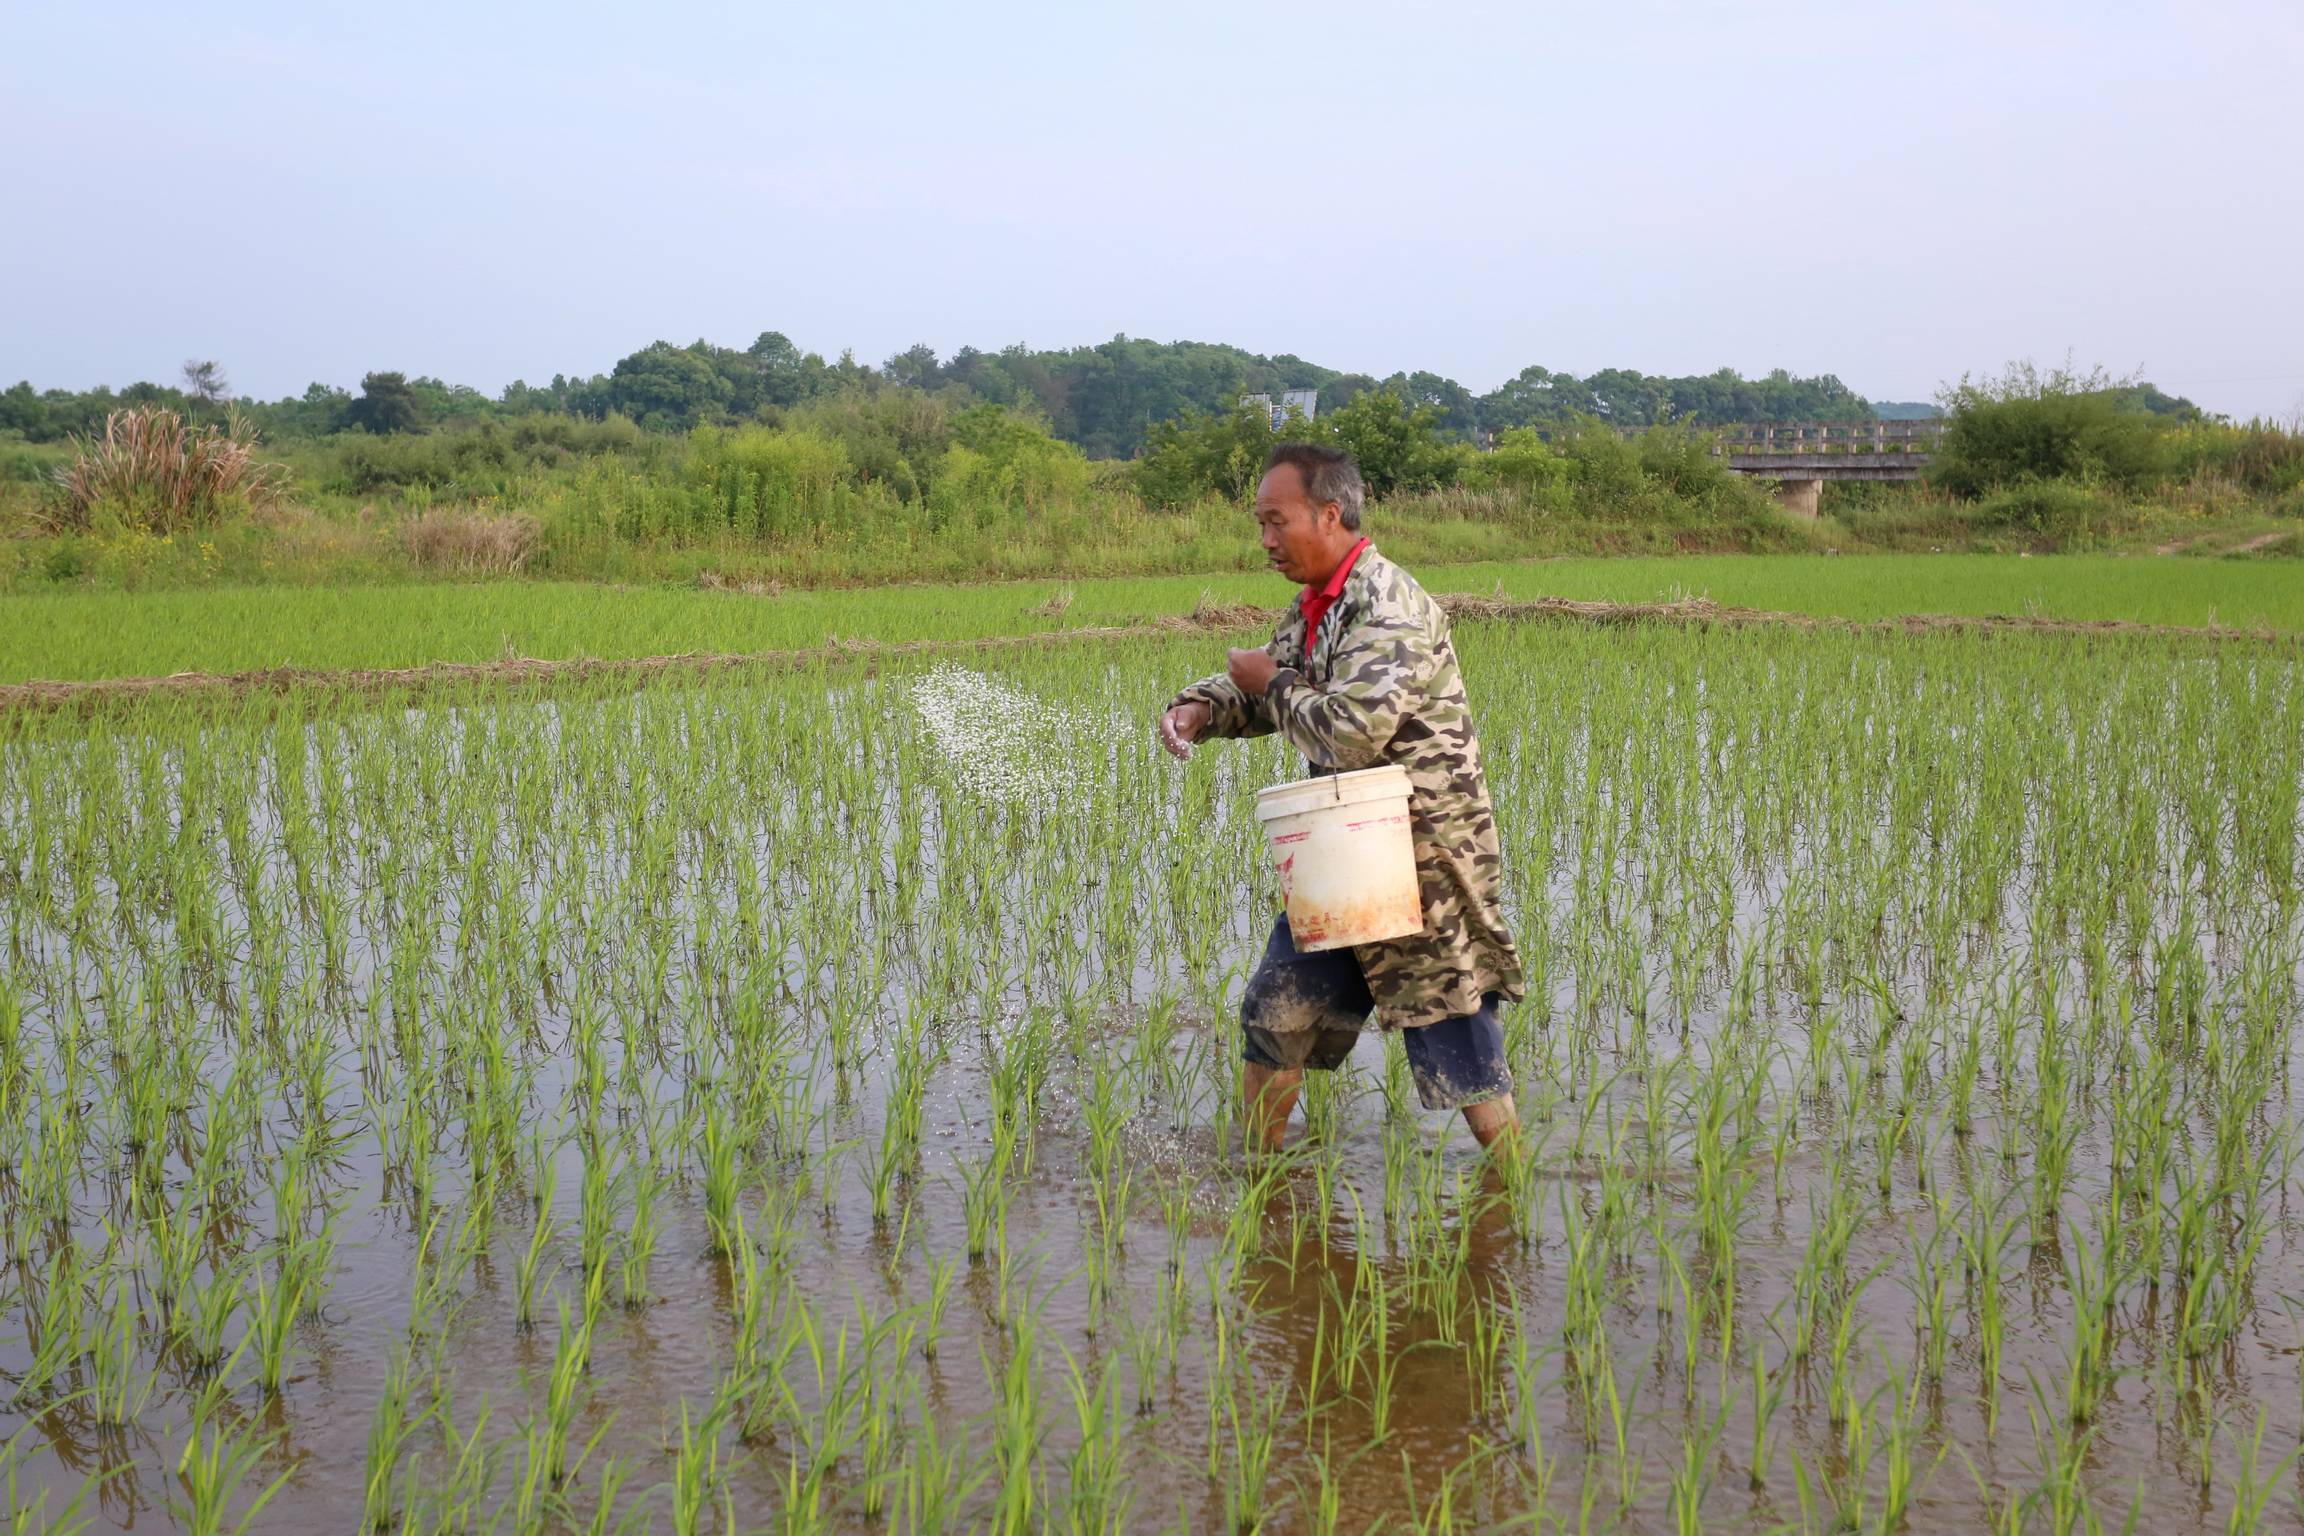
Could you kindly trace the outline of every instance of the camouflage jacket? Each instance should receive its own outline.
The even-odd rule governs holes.
[[[1355,947],[1382,1027],[1414,1027],[1473,1012],[1488,991],[1516,1000],[1524,992],[1521,962],[1500,907],[1500,842],[1445,612],[1411,576],[1369,547],[1363,551],[1306,655],[1304,615],[1292,604],[1266,650],[1283,669],[1263,698],[1249,696],[1222,674],[1193,683],[1174,702],[1204,701],[1213,713],[1204,737],[1248,737],[1278,732],[1305,756],[1314,772],[1349,771],[1395,762],[1407,768],[1412,782],[1411,818],[1426,926],[1419,935]]]

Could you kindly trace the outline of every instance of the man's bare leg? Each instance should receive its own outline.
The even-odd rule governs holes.
[[[1275,1153],[1283,1149],[1287,1124],[1301,1090],[1303,1069],[1280,1069],[1253,1062],[1242,1063],[1242,1109],[1249,1148]]]
[[[1464,1106],[1462,1111],[1466,1124],[1484,1150],[1496,1149],[1500,1143],[1516,1137],[1518,1126],[1515,1102],[1509,1093],[1496,1098]]]

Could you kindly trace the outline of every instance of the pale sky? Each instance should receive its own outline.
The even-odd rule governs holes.
[[[481,386],[599,371],[654,338],[745,346],[762,329],[874,362],[910,344],[1062,347],[1128,335],[1227,342],[1375,375],[1424,366],[1483,392],[1522,368],[1833,372],[1873,399],[1928,398],[1942,381],[2021,357],[2106,364],[2235,415],[2304,411],[2304,6],[2296,0],[2163,3],[1276,5],[1169,0],[1157,5],[625,5],[0,4],[0,380],[49,387],[173,379],[186,357],[220,358],[238,391],[268,398],[389,368]]]

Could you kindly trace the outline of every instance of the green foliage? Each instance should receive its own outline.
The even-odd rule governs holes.
[[[1352,453],[1372,496],[1382,499],[1402,491],[1431,490],[1454,480],[1465,459],[1461,451],[1441,440],[1442,409],[1434,404],[1414,404],[1388,388],[1361,393],[1340,409],[1314,421],[1312,436],[1330,441]]]
[[[361,396],[348,405],[346,420],[348,425],[373,434],[386,434],[416,431],[423,425],[425,414],[422,399],[402,372],[370,372],[362,379]]]
[[[985,523],[1000,511],[1019,509],[1035,513],[1085,497],[1090,485],[1090,466],[1078,449],[1053,437],[1042,423],[1027,415],[989,404],[968,408],[951,419],[952,440],[938,465],[931,500],[945,521],[966,515]]]
[[[1154,425],[1144,456],[1134,466],[1134,481],[1139,492],[1151,505],[1176,508],[1210,496],[1239,505],[1251,497],[1276,436],[1265,411],[1248,404],[1217,412],[1198,412]],[[1302,417],[1291,414],[1282,427],[1283,433],[1303,433]]]
[[[0,484],[27,485],[46,485],[51,479],[55,468],[64,461],[69,451],[61,447],[12,442],[0,438]]]
[[[875,391],[853,388],[796,409],[786,417],[787,425],[841,444],[858,483],[883,485],[897,500],[912,501],[923,496],[952,440],[954,409],[951,401],[914,390],[896,389]]]
[[[270,405],[249,405],[242,407],[259,421],[270,438],[275,441],[285,437],[319,437],[341,432],[351,425],[354,397],[348,390],[313,381],[301,397],[290,397]]]
[[[611,375],[607,395],[608,407],[632,418],[647,430],[672,431],[723,419],[733,394],[732,388],[708,360],[693,351],[658,342],[617,362]]]
[[[1466,469],[1467,482],[1484,486],[1532,493],[1566,485],[1573,473],[1573,463],[1559,452],[1533,427],[1513,427],[1500,432],[1491,451],[1472,460]]]
[[[1682,421],[1645,431],[1637,437],[1641,469],[1676,496],[1687,500],[1711,502],[1750,483],[1730,470],[1724,460],[1714,452],[1717,439]]]
[[[666,450],[666,440],[645,435],[629,418],[613,415],[597,422],[556,415],[533,415],[505,423],[485,422],[464,432],[378,437],[351,434],[333,442],[320,483],[328,489],[363,496],[383,491],[417,488],[465,496],[503,496],[515,491],[522,473],[565,466],[602,455],[626,455],[645,462],[662,458]]]
[[[716,529],[764,539],[826,524],[842,506],[853,466],[841,442],[808,430],[778,431],[762,428],[719,429],[706,427],[693,434],[686,483],[705,492]]]
[[[28,381],[21,381],[0,393],[0,430],[29,438],[45,425],[45,413],[41,400]]]
[[[1633,441],[1597,420],[1585,417],[1555,439],[1557,448],[1570,467],[1570,477],[1581,495],[1627,503],[1638,497],[1647,482],[1640,451]]]
[[[1131,458],[1146,448],[1153,424],[1197,413],[1229,413],[1244,393],[1320,387],[1334,373],[1293,356],[1266,357],[1224,345],[1194,342],[1159,343],[1120,335],[1098,345],[1044,353],[1013,346],[988,359],[983,353],[936,375],[936,386],[980,387],[986,398],[1036,406],[1055,432],[1093,457]]]
[[[1275,433],[1266,412],[1245,404],[1223,412],[1200,413],[1155,426],[1146,453],[1137,465],[1136,484],[1143,497],[1156,506],[1178,506],[1210,495],[1237,504],[1251,496],[1273,443],[1287,439],[1332,442],[1352,452],[1373,497],[1430,489],[1453,482],[1466,462],[1463,451],[1443,441],[1438,428],[1440,411],[1432,405],[1413,405],[1388,388],[1359,393],[1346,405],[1309,422],[1293,412]]]
[[[831,362],[771,330],[740,351],[699,340],[682,347],[659,339],[593,376],[557,374],[546,385],[517,380],[492,400],[475,390],[423,376],[371,375],[393,398],[378,405],[317,382],[299,396],[241,406],[271,438],[324,435],[350,427],[386,434],[551,412],[595,419],[625,414],[653,433],[676,434],[700,425],[773,420],[793,408],[844,395],[907,391],[937,396],[957,408],[984,402],[1028,410],[1091,458],[1132,458],[1147,450],[1159,423],[1232,412],[1245,393],[1316,389],[1321,417],[1379,390],[1430,412],[1439,437],[1469,445],[1513,427],[1560,425],[1584,414],[1623,426],[1687,418],[1702,424],[1761,419],[1859,419],[1872,409],[1835,378],[1798,379],[1782,371],[1749,382],[1729,369],[1702,377],[1666,378],[1615,368],[1582,378],[1533,366],[1486,395],[1425,369],[1399,372],[1384,379],[1327,368],[1290,353],[1267,356],[1227,345],[1187,341],[1162,343],[1120,335],[1094,346],[1039,351],[1018,344],[989,352],[966,346],[944,361],[926,344],[905,348],[876,369],[845,355]],[[110,409],[153,403],[184,409],[191,398],[181,389],[143,382],[121,392],[38,392],[24,382],[0,394],[0,428],[40,442],[95,428]],[[941,449],[924,461],[907,459],[917,490]],[[220,389],[221,365],[214,365],[209,391]],[[873,457],[849,443],[859,465]]]
[[[1713,426],[1752,421],[1846,421],[1872,419],[1875,408],[1831,374],[1801,379],[1780,368],[1760,379],[1748,380],[1732,369],[1721,369],[1709,375],[1672,378],[1619,369],[1605,369],[1582,378],[1532,365],[1477,402],[1480,426],[1492,432],[1520,426],[1564,425],[1589,416],[1619,427],[1654,425],[1676,420]]]
[[[2304,432],[2261,421],[2238,424],[2191,421],[2176,434],[2168,451],[2181,474],[2227,480],[2257,496],[2280,496],[2304,488]]]
[[[33,443],[61,443],[74,436],[86,436],[101,431],[108,417],[117,411],[148,406],[160,406],[183,413],[193,404],[181,389],[148,382],[134,383],[116,393],[106,386],[83,392],[53,389],[36,393],[29,381],[21,381],[0,394],[0,431],[12,432]]]
[[[2143,381],[2130,381],[2118,385],[2115,392],[2123,409],[2152,415],[2172,417],[2182,421],[2197,421],[2206,419],[2204,412],[2189,399],[2179,396],[2170,396],[2153,384]]]
[[[1965,375],[1941,397],[1950,418],[1930,477],[1933,483],[1962,497],[1980,497],[2000,487],[2064,478],[2104,483],[2129,492],[2147,487],[2174,466],[2169,430],[2178,418],[2140,406],[2139,385],[2110,378],[2100,369],[2079,373],[2068,364],[2044,371],[2027,361],[2011,364],[2002,374],[1975,380]]]
[[[2061,548],[2087,549],[2101,542],[2116,524],[2118,503],[2086,484],[2074,480],[2020,480],[1983,497],[1976,508],[1980,521],[2035,534]]]

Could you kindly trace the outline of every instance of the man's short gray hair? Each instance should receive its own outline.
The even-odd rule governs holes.
[[[1264,465],[1267,472],[1286,464],[1296,467],[1308,497],[1316,507],[1333,501],[1339,507],[1340,523],[1346,530],[1359,530],[1365,498],[1365,484],[1354,460],[1347,451],[1330,445],[1302,442],[1284,442],[1273,446]]]

